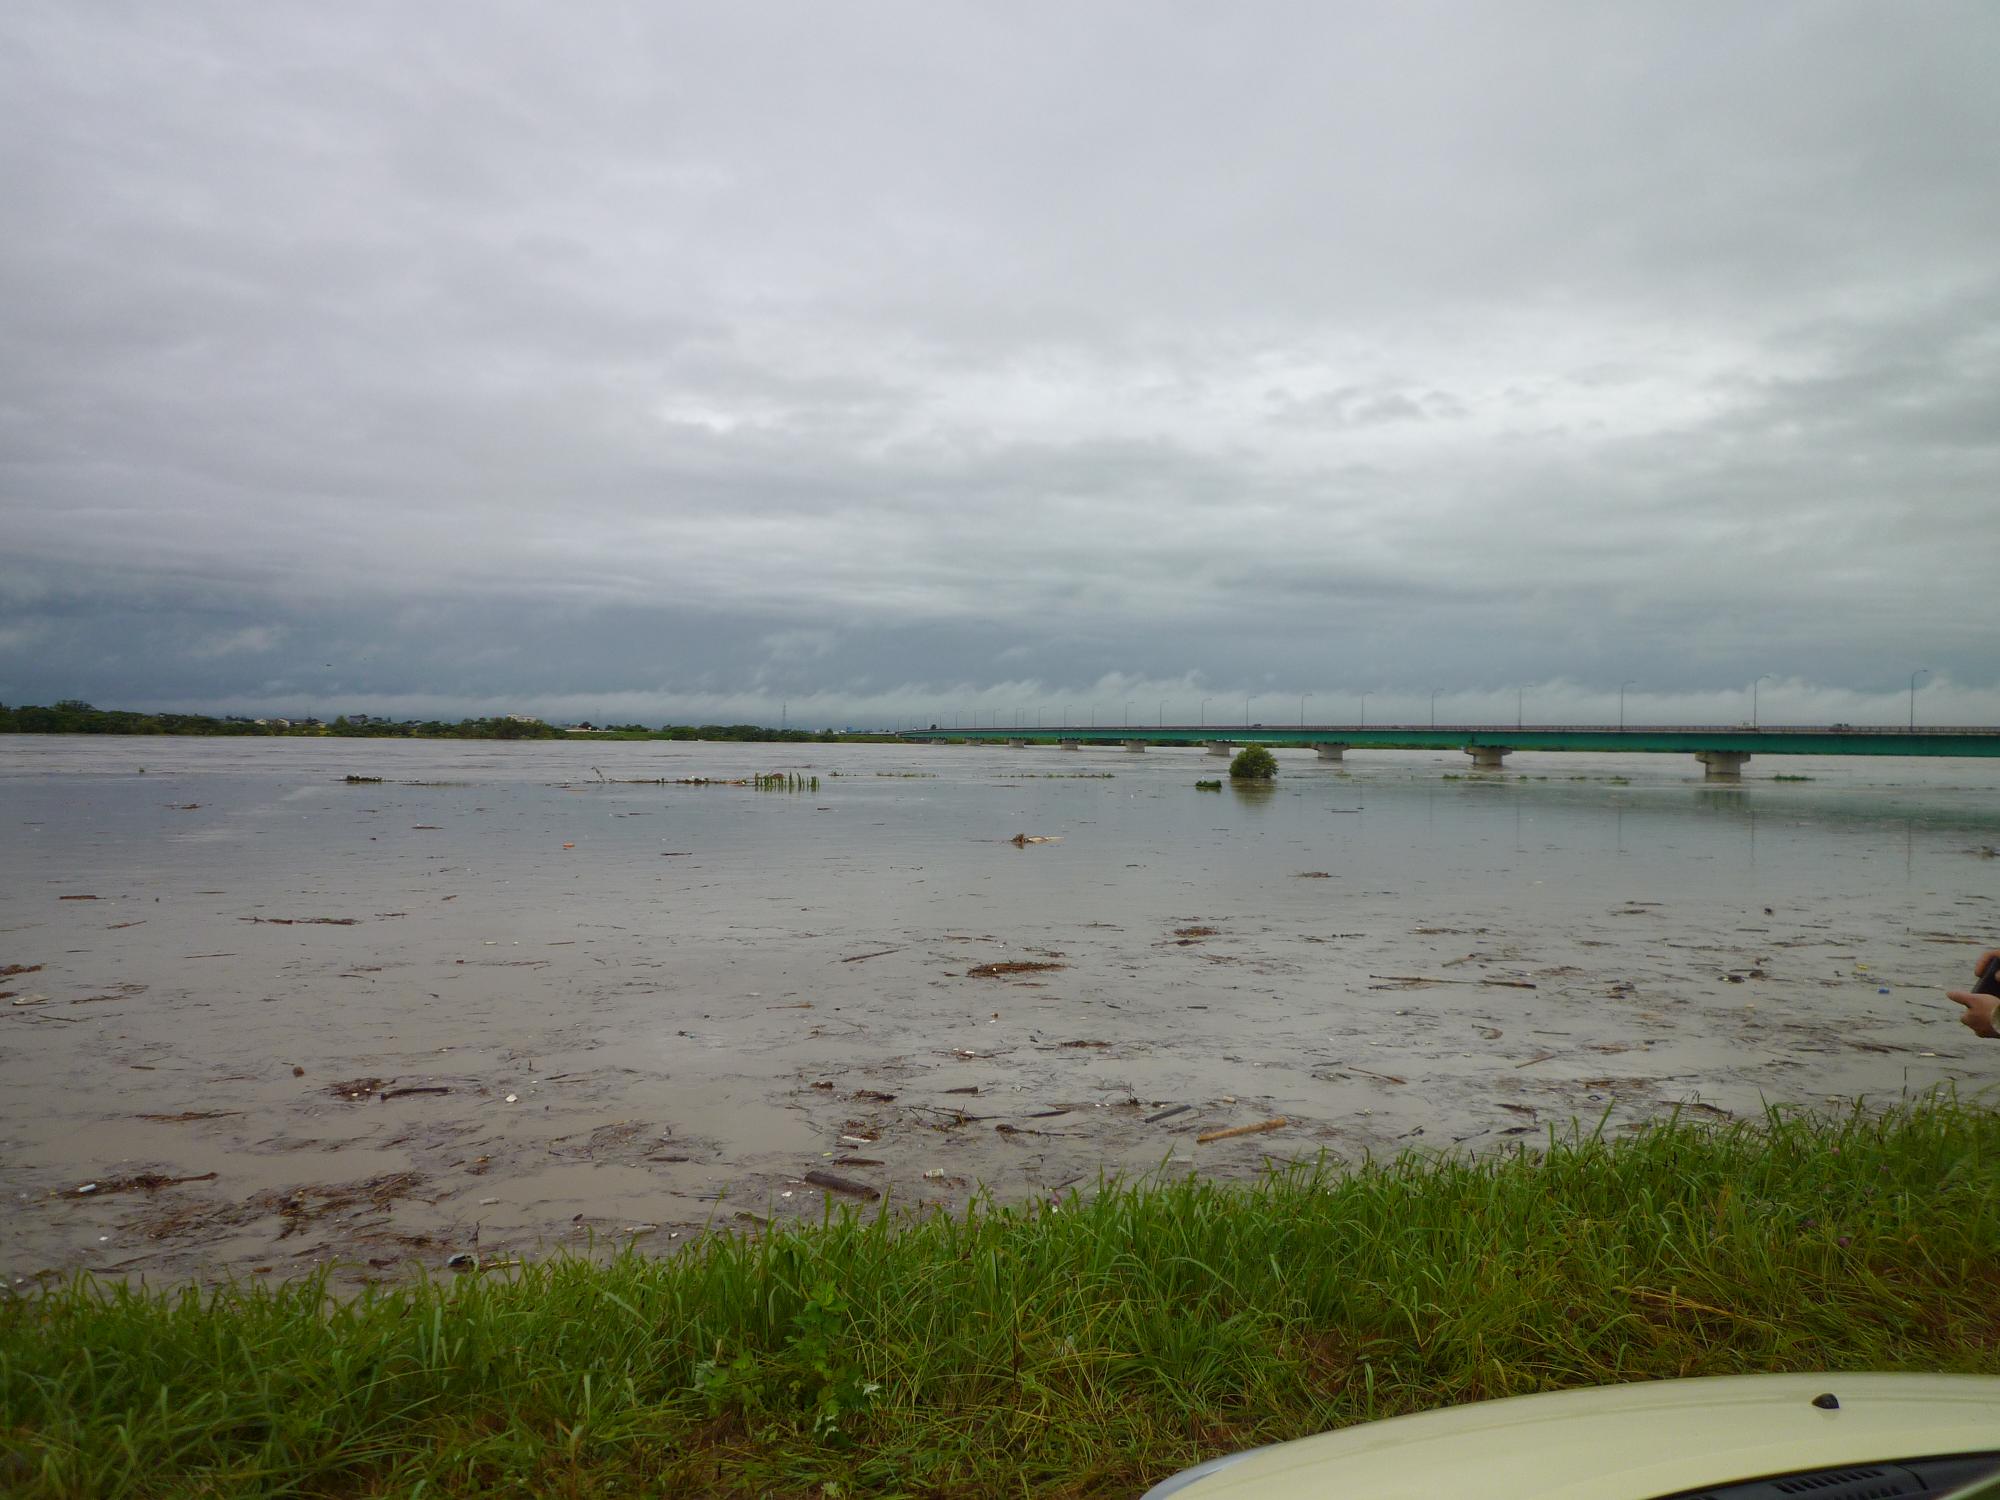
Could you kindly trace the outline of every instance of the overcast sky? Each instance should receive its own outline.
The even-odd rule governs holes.
[[[1621,682],[1646,717],[1741,718],[1759,675],[1766,719],[1902,718],[1911,671],[1926,667],[1920,718],[2000,723],[2000,4],[1966,3],[1176,4],[459,4],[10,0],[0,36],[0,700],[241,709],[890,722],[993,715],[1226,717],[1352,719],[1366,691],[1369,719],[1498,716],[1609,718]]]

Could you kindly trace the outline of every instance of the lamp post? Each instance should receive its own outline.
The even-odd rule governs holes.
[[[1307,699],[1312,696],[1309,692],[1301,694],[1300,701],[1300,725],[1303,729],[1306,723],[1305,706]]]
[[[1205,697],[1201,699],[1200,718],[1200,725],[1205,727],[1206,719],[1206,707],[1211,698]]]
[[[1246,728],[1250,727],[1251,719],[1251,709],[1252,695],[1246,694],[1245,718],[1244,721]]]
[[[1360,715],[1358,727],[1365,728],[1366,722],[1366,702],[1369,695],[1365,692],[1360,695]]]
[[[1430,694],[1430,723],[1432,728],[1436,728],[1436,700],[1441,690],[1433,688]]]
[[[1126,700],[1124,704],[1124,725],[1129,728],[1131,724],[1131,700]]]
[[[1158,723],[1160,727],[1164,727],[1164,714],[1165,700],[1161,700],[1159,705],[1158,716]]]
[[[1757,728],[1759,723],[1758,695],[1761,682],[1765,680],[1776,680],[1774,674],[1762,674],[1753,681],[1753,698],[1752,729]]]
[[[1910,674],[1910,690],[1909,729],[1914,731],[1914,713],[1917,682],[1918,677],[1925,675],[1930,675],[1930,669],[1917,669]]]
[[[1517,730],[1524,728],[1524,711],[1523,707],[1524,697],[1524,685],[1517,685]]]
[[[1619,710],[1618,726],[1621,732],[1625,726],[1625,689],[1634,684],[1634,680],[1628,680],[1621,683],[1619,687]]]

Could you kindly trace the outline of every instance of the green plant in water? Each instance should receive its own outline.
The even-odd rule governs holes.
[[[771,773],[755,773],[750,781],[755,789],[769,791],[803,792],[808,790],[819,791],[819,777],[815,775],[810,777],[791,772],[775,772]]]
[[[1273,779],[1277,773],[1277,762],[1271,751],[1264,747],[1253,745],[1240,750],[1232,761],[1229,770],[1230,779],[1241,781],[1265,781]]]
[[[1198,780],[1194,785],[1197,790],[1214,791],[1220,791],[1222,784],[1220,779],[1212,780]]]

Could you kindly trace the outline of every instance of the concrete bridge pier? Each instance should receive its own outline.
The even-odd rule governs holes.
[[[1319,760],[1339,762],[1343,760],[1345,751],[1351,747],[1344,743],[1323,743],[1315,746]]]
[[[1125,750],[1130,753],[1144,753],[1147,748],[1147,742],[1142,739],[1127,739],[1124,743]]]
[[[1064,738],[1058,741],[1058,748],[1065,751],[1080,751],[1082,747],[1080,739]]]
[[[1235,743],[1227,740],[1216,739],[1208,742],[1206,747],[1208,755],[1217,756],[1230,756],[1236,748]]]
[[[1491,746],[1466,746],[1463,751],[1472,758],[1472,769],[1477,770],[1500,770],[1504,768],[1504,758],[1513,752],[1511,747]]]
[[[1010,737],[1007,741],[1008,748],[1025,748],[1029,742],[1024,738],[1018,737]]]
[[[1698,751],[1695,756],[1705,767],[1705,781],[1737,782],[1741,780],[1741,767],[1751,759],[1750,752],[1732,751]]]

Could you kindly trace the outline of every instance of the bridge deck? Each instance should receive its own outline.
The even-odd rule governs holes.
[[[1354,748],[1413,749],[1502,748],[1516,750],[1681,753],[1728,751],[1768,755],[2000,757],[2000,728],[1917,726],[1913,728],[1688,726],[1537,726],[1514,728],[1489,725],[1413,726],[1310,725],[1297,727],[1164,725],[1144,726],[927,728],[899,731],[906,739],[1002,741],[1020,739],[1050,743],[1067,740],[1112,746],[1135,740],[1151,744],[1206,744],[1212,741],[1299,747],[1336,744]]]

